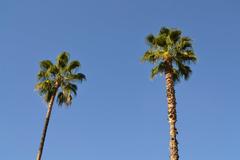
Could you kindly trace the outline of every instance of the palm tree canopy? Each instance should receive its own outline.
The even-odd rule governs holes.
[[[40,62],[40,70],[37,76],[38,78],[38,82],[35,87],[36,90],[40,92],[38,93],[45,98],[43,99],[48,103],[50,100],[53,94],[60,88],[60,89],[57,96],[57,101],[59,105],[65,104],[67,106],[71,105],[72,101],[72,97],[77,94],[77,87],[76,83],[81,82],[87,78],[84,74],[78,72],[78,68],[80,67],[80,62],[76,60],[72,61],[68,60],[70,59],[69,53],[65,52],[62,52],[62,53],[58,55],[56,60],[56,64],[54,64],[49,60],[44,60]]]
[[[182,77],[187,80],[192,72],[191,69],[188,65],[191,63],[195,63],[197,60],[197,58],[193,50],[192,44],[192,40],[189,37],[183,36],[181,31],[177,29],[162,27],[160,30],[159,34],[155,36],[151,34],[146,38],[149,48],[144,54],[142,58],[143,62],[147,61],[154,64],[154,66],[151,73],[151,78],[154,78],[156,75],[166,73],[167,69],[169,69],[169,63],[172,67],[170,68],[172,69],[174,82],[180,81],[181,77]]]

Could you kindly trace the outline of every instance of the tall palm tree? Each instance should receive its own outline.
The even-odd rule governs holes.
[[[40,70],[37,76],[38,76],[38,82],[35,87],[36,90],[38,90],[40,95],[43,96],[48,105],[48,110],[47,110],[45,122],[41,138],[41,140],[36,160],[41,160],[42,153],[44,145],[47,130],[55,97],[57,96],[57,101],[59,105],[63,105],[70,106],[72,102],[72,97],[77,94],[77,87],[76,82],[81,82],[86,79],[84,74],[80,73],[79,74],[77,70],[80,66],[80,62],[76,60],[69,62],[69,54],[66,52],[61,52],[63,53],[59,54],[56,60],[56,64],[54,64],[49,60],[44,60],[40,62]]]
[[[187,80],[192,72],[190,67],[188,65],[193,62],[196,62],[197,59],[193,50],[192,46],[192,42],[190,38],[182,35],[181,31],[177,29],[162,27],[160,30],[159,34],[155,35],[155,36],[151,34],[146,38],[149,45],[149,49],[145,53],[142,58],[142,62],[149,62],[154,64],[151,73],[151,78],[153,78],[158,74],[162,75],[163,74],[165,75],[166,83],[166,87],[168,107],[168,117],[170,128],[170,144],[169,142],[170,150],[170,160],[179,160],[178,148],[177,135],[176,123],[177,119],[176,106],[176,102],[174,86],[177,81],[178,83],[182,77]]]

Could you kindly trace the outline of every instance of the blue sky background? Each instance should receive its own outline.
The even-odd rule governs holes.
[[[140,57],[147,48],[144,38],[150,33],[156,34],[162,26],[177,27],[194,40],[194,47],[199,59],[198,65],[192,66],[194,73],[189,81],[180,83],[176,87],[178,119],[177,123],[180,155],[182,160],[221,160],[234,159],[238,157],[240,139],[239,96],[240,85],[239,84],[240,52],[239,38],[240,18],[240,3],[236,0],[203,0],[199,1],[185,0],[177,1],[145,0],[81,0],[0,0],[0,53],[1,57],[0,68],[1,107],[0,118],[0,159],[7,160],[28,160],[35,159],[39,143],[46,111],[46,105],[34,90],[39,61],[45,59],[55,60],[55,58],[60,52],[65,50],[71,53],[71,58],[80,60],[82,64],[81,72],[87,75],[88,80],[80,86],[78,95],[69,109],[54,107],[48,131],[42,159],[55,160],[161,160],[168,160],[168,133],[167,110],[164,78],[149,79],[151,64],[141,64]]]

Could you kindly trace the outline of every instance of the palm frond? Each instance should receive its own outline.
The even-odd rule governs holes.
[[[67,67],[67,71],[71,72],[71,71],[80,67],[80,62],[76,60],[72,61],[71,61]]]
[[[63,104],[66,100],[65,101],[66,98],[63,93],[64,92],[59,92],[57,96],[57,101],[60,106],[64,105]]]
[[[185,79],[186,80],[188,80],[192,72],[191,68],[188,66],[181,63],[177,63],[179,75]]]
[[[65,104],[67,105],[65,106],[70,106],[72,103],[72,95],[70,93],[66,98]]]
[[[157,45],[165,50],[167,49],[167,35],[166,34],[162,34],[160,35],[155,39],[157,40],[155,40]]]
[[[48,104],[49,100],[50,102],[51,96],[53,96],[54,92],[54,84],[53,82],[49,80],[45,80],[45,81],[37,83],[35,86],[35,88],[39,93],[40,95],[44,97],[44,99]]]
[[[53,82],[49,81],[51,80],[45,80],[47,81],[40,82],[35,85],[35,89],[38,91],[42,91],[41,90],[45,91],[46,89],[46,91],[52,89],[53,87]]]
[[[170,33],[170,29],[166,27],[162,27],[160,30],[159,34],[162,35],[164,34],[167,35]]]
[[[146,39],[147,43],[150,45],[154,45],[155,43],[155,37],[151,34],[147,36]]]
[[[42,71],[39,71],[37,75],[37,79],[42,81],[43,79],[43,81],[46,80],[47,76],[46,75],[46,71],[40,70]]]
[[[77,85],[76,85],[72,83],[68,83],[62,86],[62,88],[64,93],[69,93],[67,94],[72,93],[74,93],[72,94],[77,95]]]
[[[66,78],[67,81],[78,81],[83,82],[81,81],[86,80],[86,76],[85,75],[81,73],[76,73],[78,74],[71,74],[68,76]]]
[[[40,68],[44,71],[48,70],[53,64],[52,63],[50,60],[44,60],[40,62]]]
[[[168,52],[163,51],[159,50],[158,49],[155,53],[154,59],[156,60],[154,61],[161,60],[163,61],[170,56]]]
[[[186,64],[195,63],[197,62],[197,58],[193,50],[187,50],[183,52],[177,52],[177,54],[174,58],[175,61],[178,61],[179,64],[180,62]]]
[[[66,67],[68,63],[69,59],[69,53],[65,52],[61,52],[63,53],[59,54],[56,60],[56,64],[58,68],[62,69]]]
[[[63,92],[59,92],[57,97],[57,101],[60,107],[61,106],[64,104],[67,106],[70,106],[72,102],[72,98],[71,94],[64,94]]]
[[[178,49],[183,50],[185,50],[189,48],[191,49],[192,47],[192,40],[188,37],[183,37],[178,41],[177,45]]]
[[[71,93],[74,93],[72,94],[77,95],[77,85],[71,83],[67,83],[69,84],[66,86],[70,91],[71,89]]]
[[[171,42],[172,40],[174,44],[175,43],[180,39],[181,35],[181,31],[176,29],[172,29],[174,30],[171,30],[169,37],[170,35]]]
[[[155,62],[163,60],[169,55],[166,54],[168,53],[160,50],[157,50],[153,51],[149,50],[147,51],[146,51],[142,58],[142,62],[143,62],[147,61],[151,63],[155,63]]]
[[[187,60],[192,62],[195,63],[197,62],[197,57],[194,52],[193,50],[187,50],[189,51],[185,51],[182,55],[181,59],[185,60],[186,62]]]
[[[180,76],[181,78],[179,71],[177,69],[173,68],[173,79],[174,83],[180,82]]]
[[[51,80],[55,79],[55,77],[58,73],[59,72],[58,68],[54,65],[52,65],[52,66],[48,68],[49,69],[45,71],[45,79],[47,79]]]
[[[159,63],[161,64],[155,66],[155,67],[152,68],[151,75],[151,79],[153,79],[156,75],[160,73],[161,74],[163,74],[165,72],[166,68],[166,66],[164,62]]]
[[[148,61],[152,63],[154,63],[155,62],[154,57],[154,52],[150,50],[149,50],[147,51],[146,51],[141,59],[142,62]]]

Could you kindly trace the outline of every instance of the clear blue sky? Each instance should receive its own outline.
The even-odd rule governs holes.
[[[45,59],[53,60],[60,52],[65,50],[71,53],[71,58],[80,60],[82,64],[81,72],[87,75],[88,80],[80,86],[78,95],[69,109],[54,107],[47,135],[43,156],[44,160],[168,160],[168,133],[167,110],[164,78],[149,79],[151,64],[141,64],[140,57],[147,48],[144,39],[150,33],[157,33],[162,26],[177,27],[193,39],[195,50],[199,58],[198,64],[192,67],[194,72],[189,82],[183,82],[176,86],[178,119],[177,126],[179,130],[179,147],[181,160],[219,160],[236,159],[240,150],[239,146],[240,142],[239,94],[240,44],[239,46],[240,29],[240,3],[236,0],[203,0],[199,1],[185,0],[145,0],[84,0],[80,1],[76,0],[0,0],[0,53],[1,57],[0,68],[1,77],[0,82],[0,104],[1,108],[0,117],[0,160],[35,160],[46,111],[46,107],[43,101],[34,90],[39,61]]]

